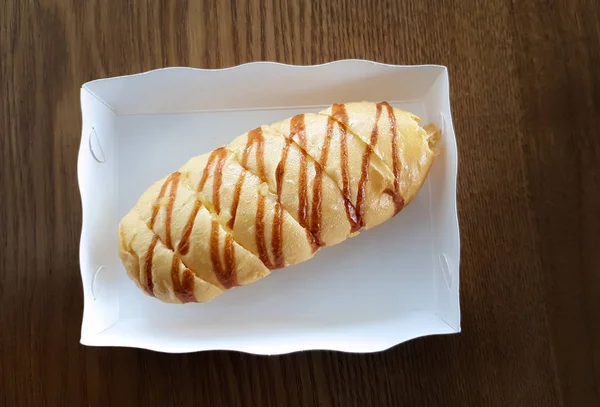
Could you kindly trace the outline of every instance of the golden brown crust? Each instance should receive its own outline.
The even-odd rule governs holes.
[[[208,301],[231,287],[248,284],[269,274],[270,270],[302,262],[311,258],[320,247],[334,245],[358,233],[359,229],[373,227],[392,217],[413,199],[424,181],[432,162],[439,132],[433,125],[420,127],[416,116],[393,108],[385,102],[377,103],[362,102],[334,105],[318,114],[304,114],[253,130],[240,136],[226,146],[193,158],[180,169],[154,184],[142,196],[136,205],[123,219],[119,227],[119,253],[129,277],[145,292],[163,301],[176,303]]]

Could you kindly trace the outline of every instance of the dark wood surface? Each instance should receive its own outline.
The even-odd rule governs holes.
[[[155,2],[129,1],[7,0],[0,11],[0,405],[5,406],[178,406],[182,405],[247,406],[600,406],[600,7],[597,0],[367,1],[334,0],[313,5],[259,0],[236,2],[185,1]],[[449,66],[454,119],[460,155],[458,200],[462,242],[461,283],[463,334],[418,339],[381,353],[360,355],[315,351],[275,357],[264,357],[228,352],[170,355],[132,349],[88,348],[78,344],[83,303],[78,261],[81,210],[76,179],[76,161],[81,129],[79,88],[85,81],[168,66],[225,67],[253,60],[275,60],[295,64],[313,64],[344,58],[363,58],[398,64],[438,63]]]

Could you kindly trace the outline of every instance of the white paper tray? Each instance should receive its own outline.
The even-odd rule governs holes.
[[[393,66],[358,60],[344,60],[316,66],[293,66],[263,61],[220,70],[169,68],[137,75],[99,80],[84,84],[81,90],[83,125],[78,165],[78,176],[83,208],[80,260],[84,294],[81,344],[98,346],[129,346],[167,352],[186,352],[216,349],[227,349],[263,354],[275,354],[312,349],[328,349],[355,352],[379,351],[415,337],[460,331],[459,284],[459,235],[456,207],[457,151],[450,110],[448,73],[443,66]],[[304,112],[315,112],[332,103],[388,100],[392,105],[412,112],[442,128],[442,147],[425,184],[414,202],[395,218],[337,246],[323,249],[309,262],[274,272],[271,276],[247,287],[233,289],[205,304],[170,305],[146,296],[128,279],[117,254],[118,222],[152,183],[179,167],[190,158],[223,145],[247,130]]]

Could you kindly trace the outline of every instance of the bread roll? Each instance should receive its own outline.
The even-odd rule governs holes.
[[[391,218],[412,201],[423,183],[433,160],[438,131],[433,125],[420,127],[418,116],[394,108],[386,102],[376,103],[363,102],[334,105],[318,114],[303,114],[249,131],[225,146],[193,158],[182,167],[151,186],[122,220],[119,227],[119,253],[129,277],[147,294],[168,303],[205,302],[230,288],[248,284],[268,275],[270,271],[309,260],[320,248],[337,244],[365,229],[375,226]]]

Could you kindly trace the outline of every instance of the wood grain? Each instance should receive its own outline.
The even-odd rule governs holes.
[[[600,406],[600,7],[596,0],[373,1],[285,2],[267,0],[146,2],[142,1],[7,0],[0,15],[0,406],[111,406],[115,405],[308,406]],[[168,355],[139,350],[86,348],[78,344],[83,306],[77,256],[81,214],[76,175],[76,161],[80,132],[79,87],[87,80],[139,72],[165,66],[224,67],[255,60],[274,60],[294,64],[313,64],[344,58],[363,58],[398,64],[437,63],[450,67],[453,112],[460,153],[459,198],[462,245],[461,279],[463,334],[419,339],[380,353],[361,355],[314,351],[276,357],[263,357],[227,352]]]

